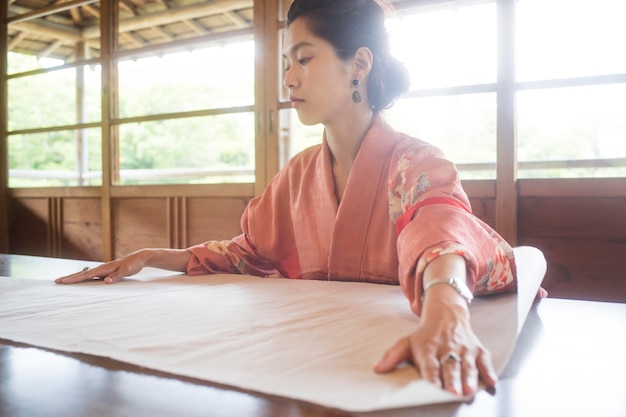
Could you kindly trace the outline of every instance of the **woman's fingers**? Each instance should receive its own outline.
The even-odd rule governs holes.
[[[102,278],[106,284],[116,283],[128,276],[138,273],[144,266],[144,260],[140,250],[125,257],[102,264],[92,269],[86,268],[79,272],[63,277],[57,278],[54,283],[61,284],[73,284],[97,278]]]
[[[71,284],[97,278],[101,278],[98,271],[99,267],[94,269],[86,268],[79,272],[62,277],[55,279],[55,283],[60,284]]]
[[[487,387],[494,387],[496,384],[498,379],[497,374],[493,366],[490,352],[486,348],[481,348],[478,356],[476,360],[476,363],[480,378]]]
[[[381,360],[374,367],[375,372],[380,373],[385,373],[393,371],[399,365],[404,362],[409,362],[415,365],[419,369],[421,377],[439,387],[442,387],[439,371],[439,367],[436,360],[429,356],[417,353],[413,351],[410,337],[403,337],[393,347],[386,352]]]
[[[479,344],[472,349],[465,346],[459,354],[452,350],[445,350],[443,355],[437,356],[436,350],[429,348],[411,337],[404,337],[385,353],[381,360],[375,365],[374,370],[379,373],[386,373],[392,371],[403,362],[409,362],[415,365],[419,371],[422,378],[456,395],[473,395],[478,389],[480,379],[489,387],[494,387],[498,379],[491,363],[491,358],[489,352]]]
[[[385,353],[380,361],[374,367],[375,372],[380,373],[385,373],[393,371],[399,364],[405,361],[410,361],[412,357],[411,356],[410,343],[408,338],[402,338],[396,342],[396,344]]]
[[[418,369],[422,378],[429,381],[437,387],[446,389],[444,381],[442,378],[441,369],[440,365],[434,352],[428,353],[418,350],[414,348],[412,355],[414,364]]]
[[[73,284],[96,279],[104,279],[104,282],[109,284],[118,282],[128,274],[121,272],[122,268],[118,261],[113,262],[107,263],[94,268],[86,268],[79,272],[55,279],[55,283],[60,284]]]
[[[107,284],[113,284],[121,281],[128,274],[121,273],[119,269],[113,272],[104,278],[104,282]]]
[[[462,378],[466,375],[463,371],[463,359],[458,354],[453,351],[450,351],[439,358],[439,364],[442,386],[446,390],[457,395],[463,395],[462,387],[463,385]]]
[[[476,361],[474,356],[466,355],[462,360],[460,364],[461,371],[462,375],[462,385],[459,393],[465,395],[470,395],[474,393],[478,390],[479,370],[478,370]]]

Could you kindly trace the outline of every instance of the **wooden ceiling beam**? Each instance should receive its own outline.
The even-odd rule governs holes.
[[[75,28],[44,21],[33,22],[28,21],[13,24],[12,27],[18,30],[22,31],[35,33],[40,35],[57,39],[63,39],[74,42],[78,42],[82,40],[81,31]]]
[[[7,24],[11,25],[12,24],[36,19],[76,8],[77,7],[98,2],[99,0],[72,0],[64,3],[54,4],[51,6],[37,9],[29,11],[29,12],[12,16],[7,19]]]
[[[127,40],[131,43],[135,45],[137,47],[143,47],[147,45],[148,43],[142,38],[141,38],[130,32],[128,32],[120,34],[120,38],[123,39]]]
[[[48,57],[50,54],[63,45],[63,41],[57,40],[49,45],[49,46],[37,54],[38,58]]]
[[[243,28],[250,27],[250,23],[249,22],[234,11],[229,11],[224,13],[224,14],[231,22],[235,24],[235,26],[239,28]]]
[[[89,5],[86,5],[82,7],[85,12],[86,12],[97,19],[100,19],[101,16],[99,11],[97,10],[93,7]]]
[[[176,5],[172,5],[171,2],[164,0],[159,0],[160,3],[167,9],[176,8]]]
[[[120,21],[119,26],[120,33],[133,31],[165,25],[183,20],[200,18],[212,15],[216,15],[235,10],[249,8],[253,6],[253,0],[219,0],[212,2],[204,2],[167,10]],[[97,26],[86,28],[83,32],[84,39],[92,39],[100,37],[100,28]]]
[[[151,28],[154,32],[158,33],[161,37],[165,38],[168,42],[171,42],[174,38],[163,28],[159,26],[156,26]]]
[[[76,26],[80,25],[82,18],[80,11],[78,8],[75,8],[70,10],[70,13],[72,17],[72,20]]]
[[[126,34],[126,38],[130,40],[137,46],[145,46],[146,42],[135,37],[132,32],[138,30],[151,28],[176,22],[182,22],[190,27],[201,36],[213,32],[194,20],[208,16],[229,13],[235,15],[233,11],[252,7],[253,0],[218,0],[214,2],[197,3],[147,15],[126,19],[120,22],[120,36]],[[96,48],[99,44],[92,41],[99,39],[101,29],[96,25],[81,30],[75,27],[67,26],[41,19],[35,21],[16,19],[10,23],[11,27],[23,33],[22,38],[29,33],[33,33],[62,41],[62,43],[74,43],[83,41]],[[84,6],[96,2],[92,0],[81,0],[80,2],[74,1],[59,4],[57,7],[66,7],[70,4],[75,5],[79,3]],[[84,11],[97,12],[92,6]],[[121,0],[121,5],[126,3],[126,0]],[[241,25],[245,19],[240,19]],[[23,16],[29,12],[18,15]]]
[[[200,24],[194,20],[185,20],[182,22],[186,25],[199,35],[205,35],[211,33],[211,31]]]
[[[14,49],[21,41],[25,39],[28,33],[26,32],[20,31],[22,32],[17,33],[10,41],[8,44],[8,50],[10,51]]]
[[[139,15],[137,7],[128,0],[120,0],[120,7],[124,9],[128,12],[135,16]]]
[[[140,50],[128,50],[120,51],[116,54],[122,59],[126,58],[135,59],[142,57],[148,57],[162,54],[165,48],[169,51],[187,51],[191,49],[205,47],[209,45],[222,45],[225,40],[248,40],[252,39],[254,32],[253,28],[247,28],[243,29],[237,29],[232,31],[212,33],[202,36],[194,38],[176,40],[171,43],[166,45],[158,44],[153,44],[145,47]]]

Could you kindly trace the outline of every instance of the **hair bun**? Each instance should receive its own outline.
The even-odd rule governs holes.
[[[361,46],[371,49],[374,58],[367,85],[367,97],[373,110],[378,111],[390,107],[400,95],[407,91],[409,86],[409,74],[405,66],[399,61],[390,55],[389,37],[385,25],[385,14],[393,9],[390,3],[373,0],[294,0],[288,12],[287,19],[287,28],[296,19],[301,18],[306,20],[309,30],[317,36],[327,41],[332,45],[340,58],[346,60],[351,58]]]

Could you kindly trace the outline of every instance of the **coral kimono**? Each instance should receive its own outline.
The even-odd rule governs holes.
[[[363,141],[352,167],[340,205],[336,197],[329,149],[325,141],[298,154],[275,176],[262,195],[250,202],[241,219],[242,234],[229,241],[211,241],[188,248],[192,255],[187,268],[188,274],[234,273],[293,278],[400,284],[414,311],[420,315],[421,305],[422,274],[428,262],[443,254],[454,253],[466,257],[468,284],[476,295],[515,289],[515,267],[512,248],[487,225],[474,216],[454,165],[446,159],[440,150],[425,142],[394,131],[377,115]]]

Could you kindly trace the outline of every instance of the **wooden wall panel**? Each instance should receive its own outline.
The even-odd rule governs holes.
[[[23,199],[10,199],[9,212],[10,252],[17,254],[26,254],[36,256],[52,256],[49,250],[50,228],[51,224],[49,220],[49,198],[25,198]]]
[[[476,180],[472,181],[463,181],[462,184],[465,191],[469,198],[473,213],[479,218],[492,227],[495,228],[496,220],[496,182],[492,180]]]
[[[102,219],[101,202],[99,198],[67,198],[62,200],[62,257],[67,258],[100,261],[103,259],[102,241]]]
[[[187,209],[187,220],[186,229],[188,246],[189,246],[209,240],[227,240],[241,233],[240,222],[240,218],[247,204],[248,200],[243,198],[189,198],[186,203]]]
[[[114,258],[118,258],[141,248],[156,247],[170,247],[170,229],[169,202],[167,198],[125,198],[112,200]]]
[[[606,240],[626,240],[626,198],[558,198],[536,197],[523,197],[520,206],[521,213],[519,214],[520,234],[535,236],[575,238],[582,238]]]
[[[493,228],[495,228],[495,222],[496,224],[495,215],[495,198],[470,198],[470,203],[472,208],[472,212],[479,218]]]
[[[520,199],[519,214],[519,243],[538,247],[543,250],[548,261],[548,271],[543,284],[553,297],[626,302],[626,209],[626,198],[566,198],[524,197]]]
[[[573,239],[520,236],[520,244],[535,246],[543,251],[548,261],[548,270],[542,286],[548,291],[550,297],[557,298],[575,299],[626,303],[626,272],[625,268],[626,250],[626,242],[616,242],[588,239]]]

